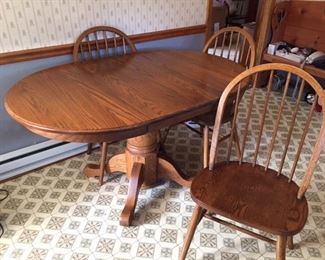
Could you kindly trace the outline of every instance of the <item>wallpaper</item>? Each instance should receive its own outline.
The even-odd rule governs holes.
[[[109,25],[120,29],[129,35],[197,25],[205,23],[207,0],[0,0],[0,53],[21,50],[43,47],[66,44],[74,42],[78,35],[87,28],[98,25]]]

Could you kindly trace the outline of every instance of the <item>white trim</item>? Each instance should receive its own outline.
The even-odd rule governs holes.
[[[45,148],[49,146],[57,144],[63,142],[58,141],[50,140],[43,142],[26,147],[10,152],[0,155],[0,162],[2,162],[16,157],[21,156],[28,153]]]
[[[73,143],[68,143],[62,145],[30,155],[14,160],[4,164],[0,165],[0,181],[13,177],[17,175],[46,165],[75,155],[87,151],[87,144]],[[4,158],[8,159],[23,155],[58,143],[60,143],[56,141],[48,141],[35,145],[34,145],[15,151],[0,156],[0,161],[4,161]]]

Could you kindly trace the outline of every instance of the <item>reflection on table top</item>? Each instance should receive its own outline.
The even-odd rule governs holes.
[[[10,115],[16,120],[32,131],[47,137],[70,141],[80,141],[89,142],[103,140],[112,140],[135,136],[186,120],[194,116],[210,111],[215,107],[218,100],[227,83],[244,69],[241,65],[210,55],[187,51],[152,51],[98,60],[64,65],[44,70],[31,75],[17,83],[7,94],[5,101],[5,106]]]

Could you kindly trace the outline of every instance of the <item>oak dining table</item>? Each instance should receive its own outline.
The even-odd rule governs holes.
[[[69,142],[104,143],[127,139],[126,150],[106,160],[107,146],[103,146],[101,163],[98,165],[90,164],[85,167],[84,171],[87,176],[100,176],[105,170],[108,175],[117,172],[126,173],[129,180],[127,200],[120,216],[120,224],[129,226],[132,222],[140,188],[152,187],[161,180],[172,180],[185,187],[189,187],[191,183],[191,178],[187,177],[173,162],[159,153],[158,144],[158,130],[188,120],[196,116],[210,112],[216,109],[220,96],[227,85],[233,78],[245,69],[242,65],[214,56],[198,52],[174,50],[161,50],[134,53],[134,54],[62,65],[34,73],[15,84],[7,93],[5,99],[5,108],[12,118],[34,133],[49,138]]]

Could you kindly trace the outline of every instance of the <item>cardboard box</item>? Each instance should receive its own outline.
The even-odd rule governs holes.
[[[225,27],[226,25],[226,21],[228,14],[228,8],[225,6],[215,6],[217,7],[213,7],[212,12],[212,32],[215,32],[215,29],[220,29]],[[218,24],[220,25],[217,25]]]

